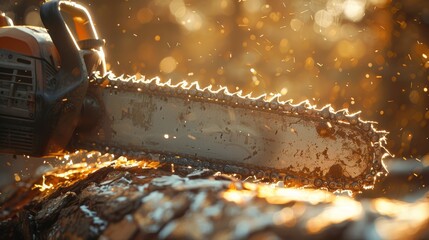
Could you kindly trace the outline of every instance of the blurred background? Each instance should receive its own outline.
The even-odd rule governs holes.
[[[388,149],[399,158],[415,158],[429,161],[429,1],[423,0],[212,0],[78,0],[90,10],[99,33],[107,42],[106,49],[108,68],[116,74],[143,75],[147,78],[158,76],[165,80],[171,79],[174,83],[184,80],[200,82],[202,86],[209,84],[227,86],[231,89],[243,89],[245,93],[281,93],[284,100],[293,98],[295,103],[308,99],[319,108],[329,103],[336,109],[348,108],[351,112],[362,111],[362,118],[379,122],[377,128],[389,131],[388,140]],[[13,19],[15,24],[42,25],[38,13],[41,0],[3,0],[0,4],[0,9]]]

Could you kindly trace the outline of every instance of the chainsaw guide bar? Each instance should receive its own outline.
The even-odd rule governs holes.
[[[241,91],[230,93],[225,86],[213,91],[212,86],[201,88],[197,82],[190,83],[184,82],[174,85],[169,82],[163,83],[158,78],[150,79],[138,79],[134,76],[126,77],[118,77],[108,73],[105,77],[97,76],[90,79],[89,93],[101,112],[95,128],[89,131],[77,132],[70,146],[75,149],[100,150],[132,157],[152,156],[162,162],[208,168],[229,173],[235,173],[243,177],[255,176],[273,181],[283,181],[289,186],[327,188],[331,190],[359,190],[372,187],[377,176],[385,171],[381,160],[390,154],[384,148],[387,132],[375,130],[373,122],[360,120],[358,113],[350,114],[345,110],[334,112],[330,105],[318,110],[306,101],[295,105],[290,101],[282,102],[277,94],[267,100],[266,94],[254,99],[249,95],[243,96]]]

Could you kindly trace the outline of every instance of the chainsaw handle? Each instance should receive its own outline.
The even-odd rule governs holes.
[[[41,19],[51,38],[60,56],[61,62],[61,67],[60,72],[73,73],[74,77],[79,81],[82,74],[87,75],[86,69],[84,69],[83,59],[81,58],[77,44],[69,29],[64,20],[60,11],[60,6],[67,3],[60,1],[51,1],[42,5],[40,9],[40,13]]]
[[[105,64],[103,47],[104,45],[104,40],[99,39],[89,12],[82,5],[68,1],[51,1],[42,5],[40,11],[41,18],[43,23],[51,37],[60,55],[61,61],[61,69],[66,72],[76,74],[78,73],[86,75],[90,74],[95,63],[85,63],[83,55],[90,53],[90,50],[94,50],[99,56],[101,68],[101,72],[105,73]],[[83,69],[86,65],[86,69]]]

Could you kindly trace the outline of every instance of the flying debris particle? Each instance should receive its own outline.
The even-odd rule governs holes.
[[[427,59],[428,57],[424,52],[422,55],[423,58]]]
[[[156,35],[154,38],[155,41],[159,42],[161,38],[160,35]]]
[[[282,95],[286,95],[288,93],[288,89],[286,88],[282,88],[280,92]]]
[[[196,140],[196,137],[190,134],[186,135],[189,136],[187,137],[193,140]]]
[[[169,134],[164,134],[164,138],[167,139],[171,138],[170,137]]]
[[[252,76],[252,80],[254,85],[257,86],[261,83],[260,82],[257,78],[256,76]]]
[[[223,75],[224,74],[224,70],[223,66],[217,69],[217,74],[219,75]]]
[[[21,177],[16,173],[14,173],[14,178],[16,182],[17,182],[21,181]]]

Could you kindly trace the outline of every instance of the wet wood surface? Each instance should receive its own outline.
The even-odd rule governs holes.
[[[90,158],[97,159],[95,163],[81,163],[54,169],[40,177],[23,182],[0,203],[0,239],[192,239],[429,239],[429,200],[426,194],[411,202],[406,202],[384,198],[358,199],[331,193],[321,190],[283,188],[283,184],[252,183],[206,169],[195,169],[181,166],[161,165],[155,162],[145,161],[133,161],[108,155],[90,154]],[[71,158],[83,158],[82,154],[75,154]]]

